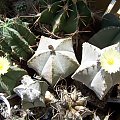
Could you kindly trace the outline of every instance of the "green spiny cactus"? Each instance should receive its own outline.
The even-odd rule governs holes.
[[[88,25],[91,18],[91,13],[88,7],[87,6],[86,2],[83,0],[49,0],[51,1],[45,0],[40,0],[40,4],[41,12],[38,16],[39,16],[39,19],[40,23],[48,24],[52,26],[52,30],[51,31],[52,33],[56,33],[60,31],[64,31],[66,33],[72,33],[79,29],[80,30],[81,30],[86,26]]]
[[[0,50],[7,54],[15,56],[19,58],[21,58],[25,60],[28,60],[30,58],[34,51],[29,47],[33,45],[36,43],[35,38],[35,37],[32,32],[28,29],[26,23],[21,22],[20,20],[14,19],[6,19],[5,21],[1,21],[0,26]]]

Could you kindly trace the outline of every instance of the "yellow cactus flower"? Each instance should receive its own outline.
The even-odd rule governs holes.
[[[7,60],[8,59],[4,57],[0,57],[0,75],[3,75],[8,72],[9,66],[10,68],[10,62]]]
[[[102,69],[104,69],[106,71],[111,74],[111,73],[115,73],[115,72],[119,71],[120,67],[120,53],[116,50],[113,48],[109,48],[111,49],[106,50],[101,54],[100,61]]]

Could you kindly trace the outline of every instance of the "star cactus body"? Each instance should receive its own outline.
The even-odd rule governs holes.
[[[105,48],[104,49],[100,49],[88,43],[83,43],[83,47],[82,58],[81,64],[80,66],[72,76],[73,79],[83,82],[84,84],[94,91],[99,98],[100,99],[101,99],[106,95],[110,88],[116,84],[120,83],[120,78],[119,80],[120,72],[120,58],[119,47],[119,43]]]
[[[35,53],[32,57],[28,62],[28,66],[31,68],[32,68],[42,77],[47,80],[50,84],[54,85],[58,82],[57,81],[70,75],[71,74],[78,68],[79,64],[75,56],[74,51],[72,45],[72,39],[70,38],[59,39],[57,40],[42,36],[38,48]]]
[[[48,87],[46,83],[44,81],[40,81],[32,79],[30,76],[26,75],[24,75],[22,80],[21,81],[22,84],[14,88],[14,93],[15,91],[18,95],[19,96],[21,97],[22,101],[23,108],[26,109],[34,107],[36,107],[40,106],[45,107],[44,98],[45,93]]]

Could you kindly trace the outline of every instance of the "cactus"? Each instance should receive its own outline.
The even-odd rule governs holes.
[[[103,28],[107,27],[112,26],[120,27],[120,21],[118,17],[113,14],[109,13],[107,14],[105,14],[102,19],[101,24],[102,29]]]
[[[66,33],[72,33],[79,29],[81,30],[86,26],[88,25],[91,18],[91,13],[84,0],[52,0],[51,1],[45,0],[40,0],[40,7],[42,12],[39,15],[38,14],[40,23],[48,24],[52,26],[52,30],[51,31],[52,33],[56,33],[60,31],[64,31]]]
[[[29,47],[35,44],[36,43],[34,34],[28,29],[26,23],[24,23],[17,19],[6,19],[5,21],[1,21],[0,26],[0,50],[10,55],[15,56],[19,58],[21,58],[25,60],[28,60],[32,55],[34,51]]]
[[[48,87],[47,83],[45,81],[41,81],[41,79],[37,80],[36,79],[32,79],[30,76],[26,75],[24,75],[22,80],[21,81],[22,84],[14,88],[14,90],[18,95],[19,96],[20,96],[22,100],[22,104],[24,109],[27,109],[40,106],[45,107],[44,99],[45,93]]]
[[[83,43],[82,58],[81,64],[79,68],[78,68],[72,76],[72,78],[83,83],[84,84],[96,93],[97,96],[101,101],[104,97],[113,86],[120,83],[119,74],[120,76],[120,55],[119,51],[120,47],[120,43],[107,47],[103,49],[100,49],[95,46],[92,45],[88,43]],[[118,60],[119,62],[116,61]]]
[[[26,12],[27,8],[27,6],[25,2],[26,1],[19,1],[14,5],[15,7],[15,12],[20,14],[24,14],[22,13]]]
[[[23,75],[27,74],[27,72],[26,71],[15,66],[11,66],[6,74],[0,76],[0,92],[5,92],[9,95],[13,94],[13,88],[17,85],[19,80],[20,80]]]
[[[103,29],[102,29],[91,38],[90,37],[89,43],[90,43],[100,48],[104,48],[111,45],[116,43],[120,41],[120,27],[109,26],[111,27],[107,27]]]
[[[120,22],[119,18],[114,15],[110,13],[106,14],[105,14],[102,19],[101,24],[101,30],[100,30],[89,39],[89,42],[94,45],[100,48],[103,48],[111,45],[116,43],[120,41]]]

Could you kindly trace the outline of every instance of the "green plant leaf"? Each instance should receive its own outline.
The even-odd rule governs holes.
[[[17,84],[18,86],[18,81],[20,80],[23,75],[27,74],[27,72],[26,71],[15,66],[11,66],[13,67],[10,67],[9,71],[5,74],[1,76],[0,83],[0,92],[5,92],[9,94],[9,95],[13,94],[13,89]]]
[[[16,20],[12,19],[11,22],[11,24],[7,25],[7,27],[15,29],[27,42],[29,45],[34,45],[36,43],[35,39],[36,39],[35,35],[30,31],[26,24],[28,23],[23,22],[18,19],[14,19]]]
[[[3,40],[1,38],[0,43],[0,49],[6,53],[10,54],[12,51],[11,47]]]
[[[91,38],[90,37],[89,43],[90,43],[100,48],[103,48],[111,45],[116,43],[120,41],[120,27],[109,27],[102,29]]]
[[[102,29],[103,28],[113,26],[120,27],[120,21],[118,17],[113,14],[109,13],[107,14],[105,14],[102,19],[101,24]]]
[[[8,19],[4,22],[1,22],[0,27],[0,39],[1,37],[0,43],[1,41],[0,47],[3,52],[7,52],[9,54],[15,55],[16,53],[16,56],[25,60],[28,60],[34,52],[33,49],[30,48],[30,46],[34,45],[36,43],[35,38],[36,38],[34,34],[28,29],[26,23],[22,22],[21,21],[17,19],[18,20],[14,19]]]

